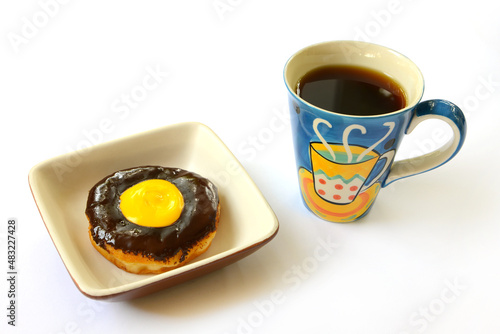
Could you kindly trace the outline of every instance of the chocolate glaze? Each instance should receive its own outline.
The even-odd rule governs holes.
[[[106,243],[116,249],[120,249],[126,253],[130,252],[152,258],[157,261],[162,261],[182,250],[182,261],[186,253],[194,244],[216,229],[216,217],[219,200],[216,186],[207,179],[196,174],[179,168],[172,168],[157,166],[143,166],[124,170],[118,171],[106,177],[100,181],[90,190],[85,213],[89,219],[91,236],[99,246],[105,248]],[[184,207],[178,221],[166,227],[147,227],[134,224],[125,218],[120,209],[120,196],[128,188],[138,183],[149,179],[162,179],[173,183],[180,191],[184,198]]]

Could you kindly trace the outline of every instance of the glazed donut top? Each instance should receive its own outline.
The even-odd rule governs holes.
[[[118,171],[106,177],[99,182],[90,190],[85,213],[89,219],[91,236],[98,245],[104,248],[106,244],[123,251],[146,256],[158,261],[164,260],[176,254],[179,250],[183,251],[182,259],[188,250],[197,242],[216,229],[216,221],[219,199],[216,186],[207,179],[197,174],[178,168],[172,168],[157,166],[143,166],[134,168]],[[159,227],[142,226],[134,223],[125,217],[120,207],[120,197],[128,189],[141,182],[154,179],[166,180],[175,186],[182,195],[184,203],[179,218],[170,225]]]

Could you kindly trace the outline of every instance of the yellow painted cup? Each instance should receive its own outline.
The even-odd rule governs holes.
[[[325,201],[336,204],[350,204],[355,200],[359,193],[364,191],[377,181],[384,173],[391,164],[394,153],[393,151],[388,152],[381,156],[377,152],[371,151],[363,155],[367,147],[357,146],[350,146],[346,148],[342,145],[328,144],[335,155],[333,158],[330,152],[323,143],[314,142],[310,144],[310,153],[315,192]],[[380,159],[386,159],[385,165],[375,177],[369,177]]]

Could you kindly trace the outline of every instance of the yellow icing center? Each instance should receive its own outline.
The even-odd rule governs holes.
[[[163,227],[173,224],[180,216],[185,203],[182,195],[178,188],[173,184],[165,180],[159,179],[152,179],[138,183],[124,191],[120,197],[120,208],[126,219],[138,225],[150,227]]]

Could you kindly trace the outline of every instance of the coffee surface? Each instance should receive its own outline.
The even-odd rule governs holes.
[[[315,69],[305,74],[298,82],[296,88],[296,93],[304,100],[320,108],[330,111],[343,114],[364,116],[386,114],[404,108],[406,104],[404,91],[394,80],[382,73],[372,70],[364,68],[352,66],[324,66]]]

